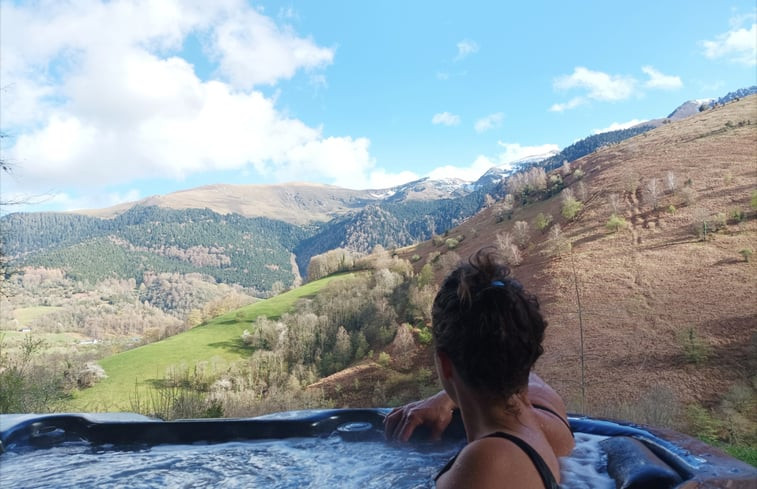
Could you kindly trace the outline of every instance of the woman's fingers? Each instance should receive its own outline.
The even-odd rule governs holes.
[[[395,434],[395,438],[403,442],[407,442],[410,438],[416,427],[423,423],[423,419],[418,415],[416,411],[410,409],[410,412],[403,416],[403,421],[399,430]]]

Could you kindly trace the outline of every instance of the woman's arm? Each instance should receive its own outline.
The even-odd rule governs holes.
[[[387,415],[384,421],[385,427],[385,436],[389,439],[407,441],[417,427],[423,425],[430,428],[432,438],[438,440],[451,421],[452,417],[452,411],[456,406],[443,389],[442,391],[428,398],[413,402],[394,409]],[[550,409],[566,420],[567,416],[565,405],[558,393],[536,374],[531,372],[528,385],[527,396],[530,402]]]
[[[430,428],[432,439],[438,440],[451,421],[453,408],[457,407],[443,389],[438,393],[426,399],[416,401],[394,409],[387,415],[384,421],[385,427],[385,436],[389,439],[407,441],[418,426],[424,425]]]

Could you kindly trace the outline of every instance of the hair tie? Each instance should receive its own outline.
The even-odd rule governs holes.
[[[496,280],[491,282],[491,285],[495,287],[504,287],[504,282],[499,280]]]

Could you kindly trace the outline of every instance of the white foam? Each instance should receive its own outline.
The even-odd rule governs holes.
[[[575,433],[576,445],[570,456],[560,459],[561,473],[561,488],[566,489],[615,489],[615,481],[607,474],[607,457],[598,442],[608,437],[581,433]]]
[[[433,475],[462,447],[462,443],[396,444],[382,441],[348,442],[335,435],[327,438],[300,438],[223,443],[212,445],[162,445],[151,447],[115,447],[93,446],[86,443],[66,443],[49,449],[27,450],[18,453],[8,452],[0,456],[0,487],[48,488],[153,488],[198,487],[230,488],[263,487],[274,489],[329,488],[392,489],[433,489]],[[606,459],[598,443],[603,437],[576,433],[576,446],[572,456],[561,460],[562,488],[567,489],[612,489],[615,485],[606,472]]]

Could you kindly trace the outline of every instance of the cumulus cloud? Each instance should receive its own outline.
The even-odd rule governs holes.
[[[583,94],[572,97],[569,101],[557,103],[551,105],[549,111],[560,112],[576,108],[592,101],[607,102],[615,102],[625,100],[642,94],[642,89],[664,89],[668,90],[680,88],[683,84],[679,76],[666,75],[651,66],[643,66],[642,70],[650,79],[642,85],[634,76],[608,74],[603,72],[590,70],[584,67],[576,67],[572,74],[557,77],[554,81],[553,88],[558,91],[582,91]]]
[[[476,53],[479,49],[478,44],[474,41],[465,39],[457,43],[457,49],[458,51],[455,60],[460,60],[472,54]]]
[[[677,76],[665,75],[655,69],[651,66],[642,66],[642,71],[649,76],[649,80],[645,84],[646,87],[651,88],[656,88],[668,90],[677,89],[683,86],[682,80]]]
[[[633,93],[637,82],[631,77],[619,75],[610,75],[602,72],[590,70],[584,67],[576,67],[571,75],[566,75],[558,77],[554,83],[554,87],[559,90],[564,91],[578,88],[586,91],[586,97],[590,99],[602,101],[615,101],[629,98]]]
[[[710,59],[718,59],[725,58],[730,61],[748,66],[753,66],[757,64],[757,23],[754,22],[755,15],[751,15],[746,17],[737,19],[732,19],[732,29],[719,35],[713,40],[705,40],[700,42],[704,56]],[[747,27],[741,27],[741,25],[747,18],[752,21],[751,25]]]
[[[438,125],[453,126],[460,124],[460,116],[452,114],[448,112],[436,113],[432,118],[432,124]]]
[[[103,188],[149,178],[183,179],[193,174],[219,170],[252,171],[269,178],[316,179],[353,188],[370,183],[376,171],[368,139],[324,135],[322,130],[285,115],[276,106],[276,100],[256,88],[261,85],[273,85],[302,71],[325,87],[325,80],[319,71],[333,61],[334,51],[296,33],[291,27],[277,24],[241,0],[206,2],[198,0],[126,0],[107,2],[91,0],[21,4],[3,3],[0,77],[5,87],[1,98],[4,130],[14,135],[4,150],[5,158],[18,164],[14,182],[4,182],[5,191],[47,192],[52,188],[77,188],[81,191],[109,195]],[[181,51],[190,35],[198,39],[217,70],[207,79],[201,79]],[[57,203],[76,206],[76,197],[58,192]],[[112,193],[112,200],[134,198],[134,193]],[[379,174],[380,178],[391,179],[393,175]]]
[[[487,131],[500,126],[504,117],[504,113],[498,112],[486,116],[476,121],[474,128],[479,133]]]

